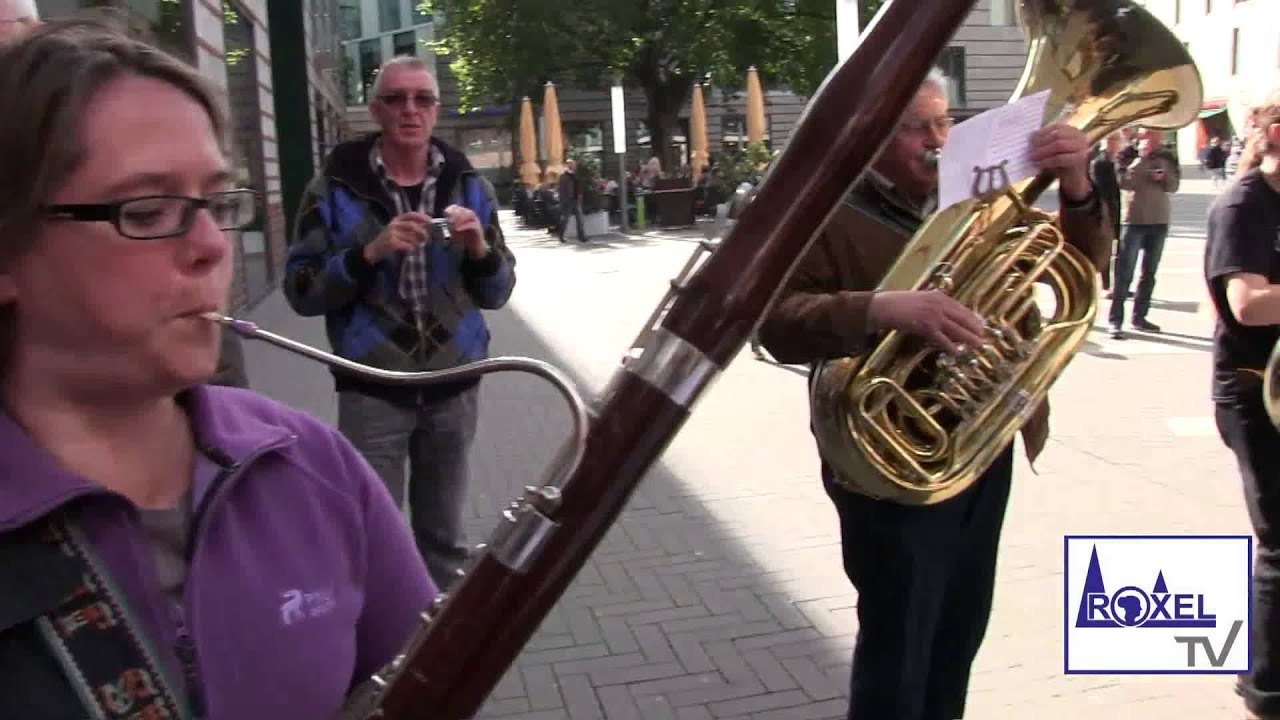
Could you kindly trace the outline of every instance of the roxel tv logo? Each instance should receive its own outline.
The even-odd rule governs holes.
[[[1252,538],[1247,536],[1066,536],[1065,541],[1064,647],[1066,672],[1104,674],[1235,673],[1249,670],[1249,602],[1251,586]]]

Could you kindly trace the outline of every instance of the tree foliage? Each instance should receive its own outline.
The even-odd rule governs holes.
[[[655,148],[665,148],[677,128],[678,114],[697,81],[734,91],[744,88],[747,67],[757,67],[766,86],[784,86],[804,95],[815,90],[836,62],[835,0],[525,0],[425,0],[426,10],[444,15],[440,36],[433,48],[459,79],[464,110],[495,102],[515,106],[525,94],[540,102],[544,82],[583,87],[606,87],[619,77],[629,87],[644,89],[648,103],[648,124]],[[883,0],[864,0],[864,22]],[[670,167],[670,158],[662,157],[664,167]]]

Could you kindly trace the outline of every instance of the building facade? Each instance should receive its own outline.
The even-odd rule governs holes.
[[[1199,119],[1178,132],[1177,143],[1182,164],[1196,164],[1200,149],[1210,137],[1230,138],[1243,132],[1244,110],[1260,92],[1280,84],[1280,0],[1143,0],[1146,8],[1175,32],[1188,48],[1199,70],[1204,88],[1204,99]]]
[[[1005,104],[1009,101],[1022,75],[1028,55],[1028,43],[1018,24],[1017,9],[1018,0],[979,0],[937,63],[951,81],[950,97],[953,114],[960,120],[985,110]]]
[[[341,135],[345,120],[340,78],[300,64],[293,66],[277,59],[317,55],[316,48],[326,44],[336,51],[337,7],[327,14],[333,18],[331,31],[313,18],[326,16],[322,0],[296,3],[269,3],[274,6],[296,6],[296,18],[281,18],[280,32],[273,36],[266,0],[37,0],[42,17],[53,19],[104,6],[125,19],[134,33],[194,65],[206,77],[224,89],[231,118],[231,158],[239,185],[258,191],[261,209],[253,226],[234,234],[235,266],[231,305],[237,311],[260,300],[274,289],[282,274],[289,212],[285,197],[297,198],[309,177],[322,145]],[[286,148],[302,147],[297,159],[285,160]],[[300,100],[276,89],[303,89]]]
[[[466,151],[471,161],[503,190],[512,184],[516,162],[515,108],[502,105],[467,114],[456,112],[461,100],[457,84],[445,63],[437,64],[425,44],[437,33],[433,19],[416,11],[414,0],[342,0],[345,76],[348,81],[348,121],[354,133],[373,130],[364,102],[377,66],[394,55],[419,55],[436,67],[441,87],[442,110],[436,136]],[[1007,102],[1019,79],[1026,61],[1027,44],[1016,24],[1015,0],[981,0],[937,63],[949,78],[953,111],[959,119]],[[616,177],[619,159],[612,151],[613,126],[609,88],[560,87],[557,96],[567,148],[598,156],[603,176]],[[740,89],[710,89],[704,97],[711,153],[745,145],[746,77]],[[786,143],[808,100],[783,88],[766,89],[766,140],[775,150]],[[649,144],[644,94],[630,89],[626,95],[627,167],[635,168],[655,154]],[[688,107],[682,110],[678,129],[672,141],[681,157],[688,161]],[[541,97],[533,97],[540,134]]]

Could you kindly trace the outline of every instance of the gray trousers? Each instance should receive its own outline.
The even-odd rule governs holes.
[[[442,401],[411,408],[352,391],[339,392],[338,429],[363,455],[382,479],[399,507],[403,507],[407,492],[410,524],[420,552],[435,583],[443,591],[451,585],[468,554],[463,524],[468,482],[468,456],[477,425],[479,387],[474,388]]]

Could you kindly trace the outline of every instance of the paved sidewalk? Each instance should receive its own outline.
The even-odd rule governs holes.
[[[490,700],[484,718],[655,718],[843,718],[856,599],[841,569],[836,518],[817,478],[802,371],[755,360],[745,351],[712,389],[603,543]],[[1229,678],[1063,676],[1061,538],[1065,533],[1248,532],[1233,462],[1215,435],[1207,402],[1209,324],[1197,308],[1203,294],[1197,276],[1207,194],[1178,195],[1174,232],[1166,250],[1152,318],[1167,332],[1115,342],[1097,331],[1054,390],[1053,437],[1034,475],[1020,454],[1001,556],[995,614],[975,671],[968,718],[1238,718]],[[581,246],[511,226],[519,280],[511,308],[490,315],[497,353],[542,357],[568,370],[588,393],[600,388],[695,245],[697,234],[652,232],[640,237],[611,236]],[[475,542],[484,541],[501,508],[525,485],[537,481],[568,432],[568,416],[554,390],[532,377],[499,375],[484,381],[469,529]],[[250,343],[245,349],[255,388],[333,422],[336,410],[326,369],[271,347]],[[277,294],[256,309],[252,319],[295,338],[326,348],[321,321],[294,317]]]

